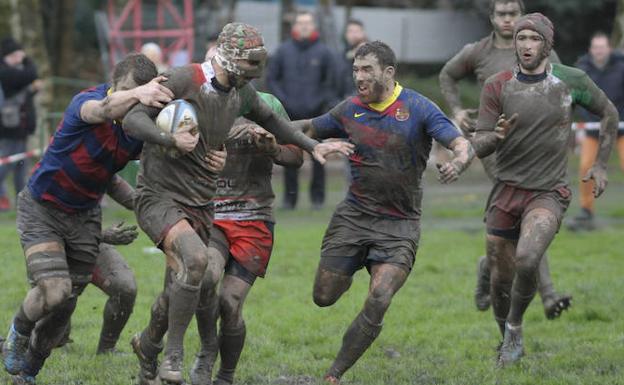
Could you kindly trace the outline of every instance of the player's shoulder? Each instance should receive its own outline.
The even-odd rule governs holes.
[[[484,84],[484,87],[494,84],[502,85],[512,79],[513,79],[514,75],[514,71],[510,70],[504,70],[494,74],[487,78]]]
[[[405,106],[411,110],[415,112],[424,113],[431,112],[437,110],[441,110],[437,104],[426,96],[415,90],[410,88],[403,88],[400,95],[399,94],[398,100]]]
[[[288,115],[283,105],[277,97],[272,94],[258,91],[257,93],[260,98],[278,115],[288,120]]]
[[[588,77],[585,71],[579,68],[563,65],[564,64],[552,63],[552,75],[557,78],[566,83],[572,87],[577,87],[582,85],[588,78]]]
[[[492,44],[492,35],[487,35],[481,39],[467,44],[463,47],[462,51],[467,54],[471,57],[474,57],[480,54],[486,54],[488,49]]]

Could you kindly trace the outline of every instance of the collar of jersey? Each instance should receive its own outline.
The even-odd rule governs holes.
[[[378,112],[383,112],[395,102],[398,98],[403,88],[398,82],[395,82],[395,86],[392,95],[388,97],[388,98],[381,102],[368,104],[368,107]]]
[[[202,86],[202,90],[207,93],[212,92],[216,92],[216,91],[211,83],[212,78],[215,77],[215,71],[210,60],[201,64],[201,67],[203,72],[206,79],[206,83]]]

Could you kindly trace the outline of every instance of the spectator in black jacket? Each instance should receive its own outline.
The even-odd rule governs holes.
[[[36,113],[33,98],[34,94],[39,87],[37,80],[37,70],[31,59],[27,57],[20,44],[10,37],[5,37],[0,43],[1,58],[0,65],[0,82],[5,98],[0,110],[0,158],[26,151],[27,137],[35,131],[36,123]],[[23,189],[27,170],[26,162],[22,160],[17,162],[0,166],[0,211],[5,211],[9,209],[10,205],[4,182],[7,175],[12,169],[14,173],[14,186],[17,193]]]
[[[297,14],[292,30],[292,38],[280,45],[269,62],[267,74],[267,87],[282,102],[291,120],[309,119],[317,116],[325,112],[336,104],[338,100],[334,82],[336,72],[333,54],[327,46],[319,41],[319,35],[313,13],[305,11]],[[325,172],[323,166],[314,160],[310,190],[311,203],[314,209],[322,208],[325,198]],[[285,184],[284,207],[291,210],[296,207],[298,192],[298,168],[285,168]]]
[[[589,53],[579,59],[576,66],[585,71],[601,90],[602,89],[617,109],[621,120],[624,116],[624,58],[619,54],[613,52],[610,42],[609,36],[602,32],[593,34],[590,45]],[[593,182],[589,181],[585,183],[581,181],[580,186],[580,195],[581,212],[568,223],[568,229],[573,230],[584,230],[589,231],[595,229],[594,210]],[[587,130],[581,144],[580,168],[579,173],[581,178],[583,178],[595,160],[599,147],[598,130]],[[616,145],[619,155],[620,167],[624,172],[624,129],[619,128],[618,133],[618,139]],[[584,122],[598,122],[600,118],[582,109],[579,114]]]

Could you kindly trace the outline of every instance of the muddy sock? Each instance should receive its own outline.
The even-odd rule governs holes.
[[[53,349],[57,347],[64,335],[77,304],[77,297],[71,296],[65,303],[57,307],[56,310],[41,319],[37,324],[34,330],[31,338],[29,350],[33,352],[33,359],[35,363],[40,359],[45,360],[50,354]]]
[[[131,295],[125,295],[121,293],[119,294],[115,294],[110,296],[104,308],[103,323],[98,346],[97,353],[103,353],[112,350],[115,346],[123,329],[125,326],[132,312],[134,304],[135,296]]]
[[[524,313],[537,292],[537,273],[536,269],[517,269],[516,277],[514,279],[511,291],[511,304],[507,320],[513,326],[521,325]]]
[[[538,289],[543,302],[547,299],[555,295],[554,287],[550,273],[548,259],[548,257],[545,253],[542,258],[539,266],[538,275]]]
[[[374,341],[382,330],[382,324],[372,324],[365,315],[361,311],[344,334],[342,346],[332,366],[326,374],[339,378],[355,363]]]
[[[215,355],[216,355],[218,349],[217,326],[217,320],[219,313],[219,299],[215,292],[215,295],[210,295],[209,298],[200,300],[200,303],[196,311],[196,316],[198,331],[200,338],[202,352],[210,352],[214,351]]]
[[[162,292],[153,304],[151,308],[151,313],[149,323],[142,333],[141,336],[141,342],[142,346],[149,342],[151,345],[162,346],[162,341],[168,329],[168,293]]]
[[[23,308],[22,304],[19,309],[14,318],[13,323],[15,330],[20,334],[24,336],[29,336],[34,328],[36,323],[30,320],[26,315]]]
[[[199,299],[199,286],[190,285],[175,279],[172,284],[169,294],[168,331],[168,336],[165,351],[165,355],[169,355],[175,352],[179,353],[183,351],[184,335],[195,313]]]
[[[246,327],[244,321],[239,328],[233,329],[228,329],[222,328],[219,338],[219,342],[221,362],[221,366],[217,375],[217,379],[232,384],[234,377],[234,373],[243,348],[246,335]]]
[[[496,281],[491,283],[491,299],[494,316],[502,336],[504,336],[505,324],[509,313],[511,297],[511,290],[512,284],[507,282],[500,282]]]

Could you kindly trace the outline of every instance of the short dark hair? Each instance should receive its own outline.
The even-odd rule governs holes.
[[[397,68],[397,61],[396,56],[394,52],[386,43],[379,41],[374,41],[365,43],[357,49],[355,54],[355,58],[365,56],[369,54],[373,54],[377,59],[382,68],[390,66]]]
[[[347,22],[346,23],[347,28],[350,25],[356,25],[362,28],[364,28],[364,25],[362,21],[358,19],[351,18],[350,20],[349,18]]]
[[[595,31],[591,36],[590,41],[591,41],[596,38],[606,38],[609,42],[610,40],[610,35],[603,31]]]
[[[501,4],[514,3],[518,4],[519,7],[522,14],[526,13],[525,12],[525,6],[523,0],[490,0],[489,9],[489,14],[492,15],[494,14],[495,6],[497,4]]]
[[[316,17],[314,13],[308,10],[304,10],[306,9],[302,10],[299,10],[297,11],[293,20],[295,20],[301,16],[311,16],[314,22],[316,23]]]
[[[139,86],[147,83],[158,75],[157,69],[154,63],[144,55],[139,53],[131,53],[126,56],[120,62],[116,64],[113,70],[112,83],[115,84],[122,80],[128,73],[132,74],[133,81]]]

